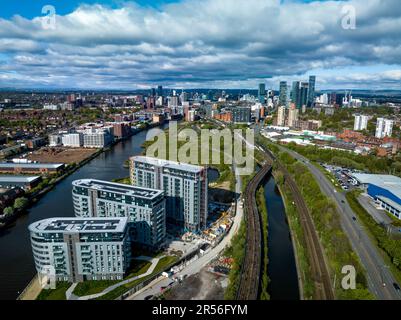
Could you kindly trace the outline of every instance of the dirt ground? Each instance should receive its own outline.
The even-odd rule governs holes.
[[[224,300],[224,292],[227,281],[226,277],[221,276],[208,272],[206,268],[203,268],[200,273],[191,276],[185,279],[182,283],[175,286],[167,293],[165,295],[166,300]]]
[[[34,152],[34,153],[29,155],[28,158],[29,160],[36,161],[43,163],[66,163],[64,164],[78,163],[85,159],[89,157],[97,151],[97,149],[74,148],[74,149],[55,147],[46,147]]]

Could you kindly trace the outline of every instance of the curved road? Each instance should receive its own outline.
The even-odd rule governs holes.
[[[287,152],[292,156],[306,165],[315,178],[323,192],[335,202],[339,212],[343,229],[349,239],[354,250],[358,255],[365,269],[369,288],[376,297],[381,300],[396,300],[401,299],[401,293],[395,290],[393,283],[397,282],[384,261],[376,246],[369,237],[361,224],[358,220],[353,221],[354,213],[348,203],[344,194],[337,192],[332,184],[327,177],[306,158],[299,154],[289,149],[279,146],[280,149]]]

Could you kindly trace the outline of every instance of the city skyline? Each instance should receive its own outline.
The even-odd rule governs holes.
[[[318,80],[316,90],[363,89],[369,90],[388,89],[397,90],[401,88],[400,37],[399,33],[401,12],[397,1],[393,0],[382,2],[373,0],[331,1],[289,1],[267,0],[237,1],[234,8],[228,0],[206,1],[193,0],[175,1],[100,1],[88,0],[63,3],[48,1],[37,1],[33,4],[5,4],[0,15],[0,88],[75,89],[123,89],[128,90],[147,89],[161,85],[166,88],[250,89],[258,87],[259,83],[265,83],[267,88],[278,90],[279,82],[285,80],[290,84],[316,74]],[[42,11],[43,5],[54,5],[56,16],[54,28],[44,28],[42,23],[46,18]],[[356,28],[346,29],[341,25],[350,6],[355,9]]]

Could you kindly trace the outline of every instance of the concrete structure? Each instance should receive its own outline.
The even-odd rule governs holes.
[[[359,131],[366,130],[367,128],[369,117],[370,116],[362,115],[355,115],[354,126],[354,131]]]
[[[72,183],[73,187],[72,193],[74,206],[74,212],[77,217],[128,217],[130,225],[132,240],[143,246],[155,248],[161,245],[165,241],[166,227],[165,200],[163,191],[110,182],[91,179],[86,179],[82,180],[77,180]]]
[[[285,126],[286,112],[286,107],[284,106],[279,106],[278,109],[277,122],[277,126]]]
[[[164,190],[166,198],[166,207],[167,221],[171,222],[187,230],[194,232],[202,230],[206,227],[208,212],[208,188],[207,169],[203,167],[170,161],[150,157],[136,156],[130,159],[130,169],[131,183],[136,186]]]
[[[14,176],[0,175],[0,188],[11,189],[17,187],[19,187],[25,190],[29,190],[33,188],[38,185],[41,181],[41,176]]]
[[[367,192],[375,201],[379,205],[397,218],[401,220],[401,178],[395,176],[389,175],[363,174],[354,174],[353,176],[359,183],[363,185]]]
[[[131,250],[126,218],[92,218],[88,219],[76,218],[52,218],[32,223],[29,227],[32,248],[36,269],[40,273],[44,273],[49,266],[54,267],[56,279],[58,281],[81,282],[87,280],[122,280],[129,266],[131,259]]]
[[[288,127],[295,127],[297,123],[299,116],[299,109],[296,108],[294,104],[292,104],[289,111],[288,118]]]
[[[84,132],[83,139],[83,146],[86,148],[103,148],[109,146],[113,141],[113,137],[107,130],[97,129],[89,129]]]
[[[62,164],[53,163],[55,164],[47,163],[0,163],[0,173],[20,173],[27,174],[25,173],[42,174],[50,174],[59,173],[63,171],[66,165],[61,163]]]
[[[376,132],[375,136],[380,139],[386,137],[391,137],[392,135],[392,131],[394,123],[394,121],[392,120],[382,118],[378,118],[377,121],[376,128]]]

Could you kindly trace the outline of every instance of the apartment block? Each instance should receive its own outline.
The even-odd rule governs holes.
[[[203,167],[149,157],[139,156],[135,156],[130,159],[130,169],[131,183],[136,186],[164,190],[166,198],[166,209],[167,221],[177,225],[189,231],[194,232],[202,230],[206,227],[208,212],[208,192],[207,169]]]

